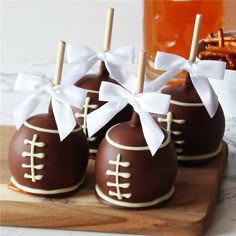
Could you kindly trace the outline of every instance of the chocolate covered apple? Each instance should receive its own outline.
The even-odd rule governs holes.
[[[109,83],[103,82],[100,89],[100,97],[106,99],[107,93],[111,92],[107,98],[111,100],[99,109],[93,112],[88,115],[88,131],[91,136],[101,125],[94,125],[93,121],[97,116],[104,125],[108,120],[129,102],[134,108],[134,110],[131,121],[117,124],[111,127],[107,132],[105,137],[99,147],[97,155],[95,171],[97,184],[96,185],[96,194],[99,200],[109,205],[125,208],[143,208],[158,205],[170,199],[174,192],[174,185],[177,167],[177,161],[175,151],[168,134],[160,129],[149,113],[151,111],[157,113],[167,113],[169,102],[169,96],[158,94],[160,93],[149,93],[145,94],[139,93],[142,91],[146,53],[141,51],[140,58],[140,68],[138,77],[140,82],[138,86],[137,95],[131,93],[125,89],[117,85]]]
[[[166,116],[154,115],[159,125],[167,130],[170,134],[175,146],[178,159],[180,162],[197,163],[201,163],[212,158],[213,158],[221,152],[222,139],[224,134],[225,124],[224,113],[219,103],[219,105],[213,117],[210,117],[196,90],[192,84],[190,77],[187,77],[185,85],[168,87],[164,88],[161,92],[165,94],[169,94],[171,96],[171,100],[168,114]]]
[[[175,151],[172,143],[165,132],[165,139],[154,156],[152,156],[145,140],[138,115],[134,113],[131,121],[119,124],[110,128],[107,132],[105,137],[98,149],[95,172],[97,181],[96,188],[97,197],[103,202],[107,204],[119,207],[134,208],[142,208],[154,206],[164,202],[171,198],[174,192],[174,185],[176,174],[177,163]]]
[[[175,146],[178,160],[182,163],[191,164],[196,164],[203,163],[217,156],[221,151],[222,140],[224,133],[225,123],[224,114],[217,97],[207,78],[223,79],[225,70],[225,63],[218,61],[195,61],[197,50],[197,46],[199,38],[201,15],[197,15],[190,55],[190,59],[188,60],[176,55],[157,52],[156,61],[156,68],[168,71],[162,75],[145,89],[149,90],[156,83],[161,83],[170,79],[175,75],[183,70],[189,72],[183,86],[173,86],[162,88],[161,93],[171,95],[171,100],[168,114],[164,116],[159,114],[154,116],[159,125],[167,130],[173,141]]]
[[[15,89],[17,92],[32,93],[23,103],[19,105],[15,112],[15,117],[16,125],[18,129],[14,135],[9,145],[9,152],[8,158],[9,166],[12,176],[9,188],[15,189],[32,194],[62,196],[72,193],[79,188],[84,181],[88,159],[89,150],[87,140],[81,127],[77,125],[72,111],[70,106],[77,104],[78,107],[82,107],[87,93],[85,90],[80,89],[73,85],[60,85],[60,81],[62,69],[65,43],[61,42],[60,44],[55,78],[53,84],[45,78],[27,74],[19,74],[16,81]],[[51,95],[51,108],[47,114],[38,115],[28,118],[28,117],[40,102],[39,97],[45,93]]]
[[[88,159],[88,144],[81,127],[77,126],[63,141],[60,141],[59,132],[53,114],[44,114],[34,116],[25,121],[23,126],[15,133],[9,145],[8,161],[10,170],[12,174],[11,181],[14,186],[25,192],[42,195],[64,195],[62,194],[73,192],[79,188],[85,179],[85,175]]]
[[[132,108],[128,105],[108,122],[104,127],[91,137],[88,137],[87,128],[87,115],[91,112],[105,104],[105,102],[99,101],[99,89],[102,82],[103,81],[111,82],[117,84],[117,82],[109,77],[109,73],[107,70],[104,62],[101,62],[100,70],[98,74],[92,74],[86,75],[74,85],[78,86],[78,87],[86,89],[88,92],[83,109],[73,108],[74,114],[76,118],[78,123],[83,127],[84,132],[87,137],[89,144],[89,151],[90,155],[95,155],[97,152],[97,150],[108,129],[115,124],[126,121],[130,119],[132,114]]]
[[[88,91],[88,95],[85,102],[83,109],[73,108],[74,114],[77,120],[78,124],[82,126],[85,134],[87,137],[87,115],[91,112],[95,110],[104,104],[104,102],[99,101],[98,96],[100,86],[102,81],[106,81],[118,84],[120,82],[120,69],[121,65],[126,63],[130,64],[133,63],[134,57],[134,49],[131,47],[127,47],[119,48],[114,50],[110,50],[112,28],[114,9],[109,7],[107,15],[107,23],[105,33],[105,40],[103,50],[103,52],[97,52],[97,51],[87,47],[83,47],[77,48],[70,45],[68,51],[68,55],[67,55],[69,63],[77,63],[81,64],[82,70],[85,66],[85,71],[93,66],[97,61],[101,60],[100,70],[98,74],[88,74],[79,79],[75,84],[75,85]],[[95,155],[98,147],[101,141],[104,137],[107,130],[113,125],[117,123],[127,121],[131,118],[132,113],[132,109],[129,105],[121,111],[105,126],[92,137],[87,139],[89,143],[90,149],[90,155]],[[111,78],[111,74],[113,71],[113,78],[116,73],[115,80]],[[76,74],[75,77],[76,80]]]

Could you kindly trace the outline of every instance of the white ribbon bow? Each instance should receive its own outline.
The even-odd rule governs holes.
[[[54,115],[58,129],[60,138],[61,141],[68,136],[75,127],[76,123],[71,107],[72,106],[82,109],[87,94],[86,90],[77,87],[73,85],[61,85],[53,86],[52,82],[45,78],[29,74],[19,73],[16,80],[15,89],[13,89],[17,92],[30,93],[30,94],[23,103],[18,106],[14,113],[15,124],[17,129],[19,129],[25,121],[39,104],[41,100],[41,95],[45,94],[49,94],[51,97],[52,107]]]
[[[65,82],[68,81],[70,84],[75,83],[87,72],[94,66],[96,62],[100,60],[104,61],[107,69],[113,78],[118,82],[124,86],[129,87],[131,85],[126,85],[127,83],[126,79],[127,71],[122,65],[134,64],[135,52],[134,47],[129,46],[125,47],[121,47],[116,49],[105,52],[95,50],[85,46],[76,47],[72,45],[68,45],[67,50],[67,63],[76,63],[81,64],[76,68],[69,74],[70,80],[66,79]]]
[[[134,109],[139,115],[141,123],[144,136],[147,143],[152,154],[154,155],[162,143],[164,136],[162,131],[149,113],[167,114],[168,110],[170,101],[170,96],[166,95],[156,92],[149,93],[133,94],[124,88],[118,85],[112,83],[106,82],[102,82],[100,87],[99,96],[99,101],[106,101],[108,102],[98,109],[90,113],[87,117],[88,133],[90,137],[94,134],[101,128],[128,104],[132,105]]]
[[[226,64],[225,62],[210,60],[197,60],[196,62],[192,62],[184,58],[173,54],[161,52],[157,52],[155,60],[155,69],[161,70],[165,70],[167,71],[145,87],[144,91],[155,91],[166,84],[168,80],[172,78],[181,71],[185,70],[189,72],[192,82],[196,90],[204,105],[210,116],[210,118],[214,116],[217,110],[218,106],[218,98],[213,89],[208,79],[212,78],[213,79],[217,79],[219,80],[224,78],[225,68]]]

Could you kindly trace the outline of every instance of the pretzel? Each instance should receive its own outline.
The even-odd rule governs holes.
[[[219,47],[210,45],[209,44],[206,48],[207,51],[218,52],[232,54],[236,54],[236,46],[235,48],[231,47]]]
[[[201,51],[198,55],[199,59],[212,60],[216,60],[225,61],[226,63],[226,67],[227,69],[236,70],[236,34],[224,36],[223,29],[219,29],[217,33],[217,34],[210,33],[207,38],[203,39],[203,41],[206,45],[205,47],[205,51]]]
[[[219,38],[217,37],[209,37],[202,40],[206,43],[217,43],[219,42]],[[224,39],[225,42],[236,42],[236,36],[225,36]]]
[[[219,47],[224,47],[224,39],[223,30],[221,27],[218,31],[219,45]]]
[[[236,40],[234,41],[227,41],[229,42],[226,41],[224,42],[224,46],[227,47],[236,47]]]
[[[200,52],[198,56],[199,56],[199,59],[211,59],[216,58],[228,60],[226,58],[226,56],[229,54],[221,52],[205,51],[201,51],[203,52]]]

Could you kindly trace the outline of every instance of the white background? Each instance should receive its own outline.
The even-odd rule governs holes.
[[[141,0],[131,0],[127,1],[119,0],[114,1],[88,0],[74,0],[70,1],[5,1],[0,3],[1,37],[1,62],[14,63],[27,63],[47,61],[55,61],[58,41],[61,39],[69,43],[78,43],[85,44],[97,49],[102,49],[103,45],[107,8],[111,7],[115,8],[111,48],[115,48],[127,45],[132,45],[139,50],[142,46],[142,23],[143,13],[142,8],[143,4]]]
[[[48,61],[54,61],[57,53],[57,42],[62,39],[71,43],[80,43],[89,45],[97,49],[102,49],[103,45],[106,16],[107,7],[114,7],[115,9],[113,34],[111,48],[128,45],[132,45],[138,50],[142,49],[142,37],[143,27],[142,23],[143,17],[143,0],[115,0],[111,1],[97,0],[79,0],[57,1],[53,0],[49,1],[37,1],[33,0],[29,1],[14,1],[8,0],[0,1],[0,62],[15,63],[28,63]],[[234,25],[236,21],[236,0],[225,0],[225,30],[231,30],[236,28]]]

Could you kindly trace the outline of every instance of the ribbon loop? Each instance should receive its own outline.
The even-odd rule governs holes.
[[[40,95],[47,94],[51,96],[52,106],[53,111],[54,115],[57,125],[61,141],[68,136],[70,132],[74,129],[76,123],[71,107],[72,106],[82,109],[86,97],[87,91],[72,85],[61,85],[53,86],[53,83],[45,78],[40,77],[28,74],[24,74],[20,73],[16,80],[15,89],[13,89],[17,92],[22,92],[30,94],[23,103],[18,106],[14,113],[15,124],[18,130],[25,121],[32,113],[39,104],[41,100]]]
[[[104,61],[107,69],[111,75],[116,81],[125,86],[126,82],[124,79],[124,75],[127,75],[127,70],[121,65],[133,64],[134,62],[135,51],[133,47],[128,46],[119,48],[105,52],[101,51],[97,51],[90,48],[86,46],[82,46],[78,47],[72,45],[68,45],[67,54],[67,63],[75,63],[79,64],[77,69],[75,69],[70,73],[69,80],[67,79],[69,83],[73,82],[74,83],[80,80],[84,74],[88,72],[95,64],[96,62],[100,60]]]
[[[99,100],[108,101],[107,103],[98,109],[88,114],[87,118],[88,132],[90,137],[96,133],[100,129],[111,119],[129,103],[139,115],[145,139],[151,151],[152,155],[154,155],[160,146],[164,138],[162,131],[149,113],[151,112],[153,113],[166,114],[168,111],[170,100],[170,96],[158,93],[133,94],[124,88],[118,85],[111,83],[102,81],[99,94]],[[95,121],[99,120],[99,122]]]
[[[160,89],[160,87],[165,85],[168,80],[172,79],[175,75],[184,70],[188,72],[195,88],[204,105],[209,113],[210,117],[214,116],[217,110],[218,104],[218,99],[215,93],[208,80],[209,78],[216,79],[223,79],[225,71],[226,64],[225,62],[210,60],[197,60],[194,62],[187,60],[180,56],[168,53],[161,52],[157,52],[155,63],[155,69],[168,71],[161,75],[155,80],[146,86],[145,91],[156,91]],[[201,80],[205,80],[204,82]]]
[[[86,46],[80,46],[68,45],[67,48],[67,55],[66,53],[67,58],[67,62],[70,63],[75,63],[82,64],[85,62],[83,61],[88,61],[97,54],[96,51]]]

